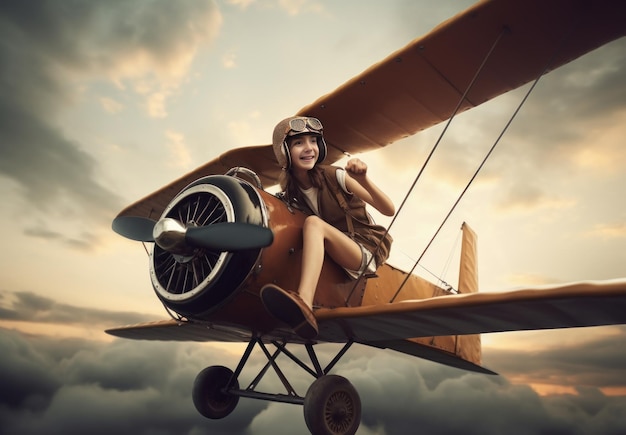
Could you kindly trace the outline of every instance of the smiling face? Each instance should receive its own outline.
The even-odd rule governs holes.
[[[302,134],[288,139],[291,158],[292,170],[295,171],[309,171],[314,167],[318,159],[319,154],[318,139],[317,135]]]

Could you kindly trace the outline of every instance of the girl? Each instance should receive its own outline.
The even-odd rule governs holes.
[[[291,326],[297,334],[306,339],[314,339],[319,332],[312,308],[315,292],[321,271],[325,252],[355,280],[363,273],[373,273],[387,258],[391,240],[382,227],[373,225],[365,209],[366,202],[386,216],[391,216],[396,212],[393,203],[367,176],[367,165],[359,159],[353,158],[348,161],[344,170],[338,167],[320,165],[326,156],[327,150],[321,122],[317,118],[305,117],[290,117],[280,122],[274,130],[273,139],[274,153],[283,171],[280,183],[288,201],[308,214],[303,226],[303,251],[301,276],[297,292],[286,291],[273,284],[265,285],[261,290],[261,298],[267,310],[275,317]]]

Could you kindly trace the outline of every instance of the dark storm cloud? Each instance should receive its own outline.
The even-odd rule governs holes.
[[[563,116],[562,121],[567,123],[574,121],[573,127],[576,132],[576,122],[581,121],[585,127],[588,123],[594,123],[604,119],[609,119],[611,114],[623,110],[626,106],[626,78],[623,74],[626,70],[626,54],[624,50],[626,39],[623,38],[603,46],[565,66],[550,73],[541,80],[536,91],[537,95],[530,96],[529,107],[525,108],[534,119],[538,121],[542,120],[541,114],[552,113]],[[546,124],[538,127],[545,126],[548,132],[555,129]],[[539,128],[531,130],[543,130]]]
[[[45,297],[29,292],[0,292],[4,296],[0,301],[0,320],[72,325],[84,326],[89,328],[98,327],[106,328],[112,325],[122,325],[138,323],[153,320],[153,317],[132,312],[120,312],[86,308],[58,302],[53,299]]]
[[[626,327],[619,326],[619,334],[598,338],[591,342],[574,345],[565,345],[554,348],[539,351],[522,349],[515,350],[489,349],[485,359],[488,366],[499,367],[498,371],[505,375],[514,376],[537,383],[553,384],[557,379],[562,385],[590,385],[598,387],[620,387],[626,389],[626,332]]]
[[[622,38],[598,49],[542,77],[539,83],[515,120],[508,136],[504,137],[504,143],[509,142],[511,147],[523,144],[514,157],[526,156],[536,166],[550,167],[562,160],[562,150],[574,147],[592,147],[594,143],[581,143],[580,141],[592,128],[599,129],[610,125],[616,121],[612,116],[626,109],[626,51],[626,39]]]
[[[0,3],[0,125],[0,175],[15,181],[20,193],[38,214],[49,213],[64,218],[108,227],[111,218],[123,205],[120,197],[98,181],[99,164],[86,150],[94,145],[77,143],[55,124],[56,115],[71,103],[76,91],[72,78],[79,77],[106,79],[113,75],[120,64],[143,54],[166,69],[180,50],[189,45],[209,23],[205,18],[213,12],[213,1],[175,2],[152,0],[130,2],[120,1],[96,2],[80,0],[47,1],[43,0],[24,2],[15,0]],[[53,238],[81,248],[91,243],[92,232],[69,239],[60,236]],[[37,235],[31,231],[29,235],[48,237],[59,234],[44,227]]]
[[[3,387],[0,391],[0,432],[25,434],[132,433],[194,434],[215,433],[281,434],[300,433],[305,430],[301,408],[297,406],[272,404],[242,399],[235,413],[224,420],[212,421],[199,417],[189,397],[195,376],[204,366],[217,364],[235,368],[242,348],[233,348],[233,352],[199,344],[140,342],[117,340],[109,343],[24,335],[13,331],[0,330],[0,375]],[[543,352],[486,350],[485,365],[506,375],[499,377],[473,374],[390,352],[355,346],[337,366],[336,372],[351,380],[361,395],[363,406],[362,434],[405,434],[419,427],[422,433],[437,434],[467,433],[472,434],[533,434],[537,433],[608,434],[626,430],[626,421],[621,417],[626,410],[626,396],[610,397],[603,394],[597,387],[624,386],[623,369],[626,357],[623,344],[626,328],[620,327],[621,334],[576,345],[558,346]],[[86,310],[29,293],[1,292],[2,319],[89,326],[114,324],[142,320],[140,314]],[[577,390],[578,395],[539,396],[528,386],[511,384],[506,377],[523,378],[530,382],[560,382]],[[299,393],[303,395],[312,379],[283,357],[281,366]],[[248,385],[265,361],[257,348],[240,380],[242,387]],[[268,375],[260,385],[262,392],[285,393],[276,376]],[[318,351],[323,365],[331,360],[338,347],[323,344]],[[291,349],[306,361],[306,351],[297,347]]]
[[[109,343],[28,335],[0,329],[0,433],[40,434],[121,433],[206,434],[247,433],[252,435],[304,433],[305,429],[301,407],[242,399],[234,413],[224,420],[212,421],[197,415],[190,396],[194,378],[206,365],[236,366],[243,347],[232,347],[232,352],[206,344],[115,340]],[[578,344],[562,345],[543,351],[485,349],[484,364],[504,376],[478,375],[390,352],[355,345],[333,371],[352,381],[361,396],[363,406],[362,434],[406,434],[419,427],[422,433],[515,434],[556,433],[581,434],[611,434],[626,431],[626,396],[608,397],[600,391],[600,387],[624,387],[626,327],[618,327],[619,333]],[[106,328],[112,325],[146,320],[142,315],[80,308],[29,293],[12,293],[0,292],[0,318],[6,320]],[[284,356],[278,361],[298,393],[304,395],[312,379]],[[533,383],[549,383],[574,388],[578,394],[539,396],[529,386],[512,384],[508,378]],[[257,347],[239,381],[246,388],[266,361]],[[277,377],[270,371],[259,386],[261,392],[286,393]],[[318,345],[318,355],[323,366],[331,361],[338,349],[336,345]],[[297,346],[290,349],[304,361],[308,361],[305,350]]]
[[[62,340],[38,337],[24,337],[14,332],[0,330],[0,341],[3,351],[0,361],[2,384],[0,395],[0,432],[8,434],[110,434],[153,433],[172,434],[213,433],[217,434],[242,433],[251,420],[262,408],[264,404],[244,402],[229,421],[209,422],[198,415],[191,402],[190,393],[194,377],[206,362],[217,361],[210,348],[168,343],[138,343],[119,341],[107,344],[97,344],[81,340]],[[221,362],[232,363],[232,358],[222,355]]]
[[[54,205],[61,198],[68,198],[81,209],[77,211],[81,217],[95,216],[104,222],[102,212],[118,206],[120,202],[116,195],[94,181],[97,163],[52,124],[56,105],[63,106],[69,91],[62,79],[54,73],[54,64],[61,61],[52,50],[48,51],[46,45],[54,44],[60,37],[55,35],[51,28],[56,20],[51,15],[49,20],[38,19],[44,3],[32,5],[21,2],[3,2],[0,8],[0,32],[3,43],[0,47],[0,83],[4,91],[0,96],[0,173],[16,182],[27,201],[41,212],[53,212]],[[19,4],[33,11],[33,21],[28,21],[24,15],[14,13]],[[40,30],[38,24],[41,20],[44,24]],[[60,33],[64,29],[55,29]]]
[[[626,39],[622,38],[582,57],[542,78],[499,145],[486,168],[487,174],[507,174],[508,181],[502,185],[501,208],[520,206],[525,207],[540,205],[546,201],[558,200],[549,192],[555,178],[567,177],[574,173],[583,175],[571,158],[584,150],[604,154],[612,152],[611,145],[597,142],[597,133],[613,126],[619,120],[615,117],[626,108]],[[488,124],[483,124],[484,129],[488,131]]]
[[[15,332],[0,330],[0,370],[3,387],[0,391],[0,432],[26,434],[130,433],[195,434],[247,433],[251,435],[301,433],[305,431],[301,408],[293,405],[269,404],[242,398],[234,414],[222,420],[210,421],[198,415],[190,399],[194,376],[205,366],[216,364],[235,367],[238,355],[211,346],[182,343],[135,342],[119,340],[109,343],[96,343],[77,339],[65,340],[32,336],[27,337]],[[578,387],[578,396],[568,395],[541,397],[527,386],[511,384],[503,377],[472,374],[388,352],[355,346],[335,370],[354,382],[363,402],[362,434],[410,434],[418,427],[421,433],[436,434],[466,433],[471,434],[534,434],[538,433],[599,434],[619,433],[626,429],[626,421],[621,417],[626,410],[626,397],[607,397],[594,387]],[[301,395],[311,380],[296,366],[282,361],[281,365]],[[268,381],[262,381],[263,391],[280,393],[284,391],[278,381],[268,376]],[[253,366],[260,368],[265,360],[257,349],[250,360]],[[245,387],[256,373],[244,372],[239,382]],[[323,362],[335,346],[320,346]],[[302,349],[292,348],[303,358],[307,355]]]
[[[486,350],[485,365],[497,371],[506,367],[505,376],[478,375],[430,363],[362,348],[360,361],[354,357],[341,368],[355,384],[361,395],[364,406],[363,423],[372,428],[384,429],[385,435],[412,433],[417,427],[421,433],[438,434],[468,433],[473,434],[493,434],[504,433],[521,434],[554,433],[582,434],[595,433],[614,433],[625,427],[626,421],[619,417],[607,417],[614,412],[626,409],[626,397],[608,397],[596,388],[595,380],[587,377],[576,378],[575,370],[584,367],[586,373],[601,372],[606,362],[584,360],[587,352],[596,350],[593,345],[581,345],[558,357],[561,348],[556,347],[552,358],[540,359],[537,365],[552,370],[551,382],[565,381],[568,386],[577,386],[579,395],[556,395],[541,397],[526,385],[514,385],[507,379],[525,371],[524,362],[529,362],[529,355],[522,351],[500,358],[492,358],[493,349]],[[624,336],[612,340],[613,347],[622,347]],[[624,351],[613,362],[616,366],[623,358]],[[619,386],[624,381],[616,375],[614,379]],[[508,369],[510,363],[519,364],[516,369]],[[571,371],[559,368],[572,364]],[[611,359],[613,354],[608,352],[604,358]],[[573,362],[577,357],[582,359],[577,365]],[[597,361],[603,357],[597,354]]]

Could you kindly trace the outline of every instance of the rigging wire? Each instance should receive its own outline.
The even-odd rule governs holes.
[[[406,203],[409,197],[416,185],[439,145],[451,123],[455,117],[473,86],[496,47],[504,35],[510,31],[506,25],[499,34],[484,58],[469,84],[462,95],[434,145],[406,194],[397,211],[387,228],[382,238],[386,237]],[[347,297],[345,302],[346,307],[355,290],[360,279],[357,279]],[[375,252],[374,252],[365,269],[366,270],[375,257],[381,245],[379,243]],[[406,279],[401,286],[392,299],[392,303],[399,291],[405,283]],[[422,254],[418,260],[418,263],[424,254]],[[414,270],[416,266],[411,269]]]
[[[389,303],[393,303],[401,291],[418,264],[430,247],[444,225],[457,206],[484,165],[506,132],[536,86],[543,75],[545,75],[553,61],[561,50],[579,23],[579,22],[573,24],[569,30],[564,36],[538,76],[533,82],[493,144],[477,169],[447,214],[431,239],[424,249],[414,265],[408,273]]]
[[[454,287],[445,281],[442,277],[445,277],[449,270],[452,260],[454,252],[455,253],[462,235],[462,227],[457,232],[457,236],[449,253],[448,258],[440,275],[439,279],[440,283],[455,293],[458,293],[458,290],[454,289]]]
[[[141,242],[144,249],[147,255],[150,256],[149,250],[148,249],[146,245],[146,242],[143,241]]]
[[[417,265],[425,272],[431,276],[434,280],[438,282],[443,286],[447,287],[448,288],[453,288],[446,281],[442,279],[441,275],[437,275],[437,274],[421,264]],[[414,257],[408,255],[405,251],[401,251],[401,255],[402,253],[406,258],[412,262],[414,261]],[[456,289],[451,290],[456,292]]]

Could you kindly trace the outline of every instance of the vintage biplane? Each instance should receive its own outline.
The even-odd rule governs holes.
[[[235,371],[221,366],[208,367],[198,375],[193,388],[193,401],[200,413],[215,420],[229,415],[242,397],[304,405],[305,422],[312,433],[354,433],[360,424],[361,407],[358,393],[345,378],[329,373],[353,343],[388,349],[475,372],[494,373],[481,366],[480,333],[605,325],[626,323],[626,282],[581,283],[546,289],[526,289],[500,293],[477,293],[476,235],[464,224],[458,292],[452,292],[416,275],[384,263],[374,275],[353,281],[333,262],[326,259],[316,294],[315,313],[319,326],[319,337],[306,342],[266,312],[258,294],[262,286],[272,282],[290,290],[297,287],[301,260],[301,229],[305,216],[279,196],[264,189],[276,184],[280,171],[270,145],[233,149],[121,211],[112,224],[114,231],[128,238],[151,243],[149,274],[156,293],[172,319],[107,330],[109,334],[130,339],[242,342],[249,343]],[[626,34],[625,5],[613,0],[494,0],[481,2],[445,22],[320,99],[301,109],[298,113],[321,119],[328,148],[327,163],[335,162],[344,156],[382,148],[529,82],[554,69]],[[292,360],[315,379],[304,396],[298,395],[278,365],[278,355]],[[238,378],[257,345],[267,357],[267,363],[248,387],[240,388]],[[271,367],[287,390],[278,394],[259,391],[258,384]],[[335,358],[323,368],[314,350],[317,343],[343,343]],[[288,344],[304,345],[310,359],[306,362],[286,348]]]

